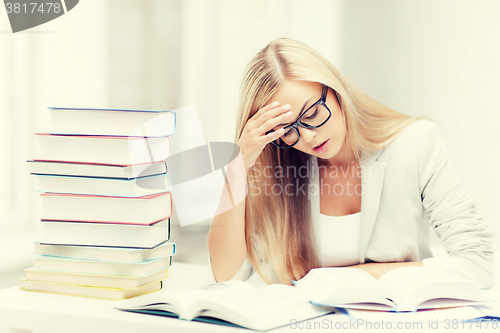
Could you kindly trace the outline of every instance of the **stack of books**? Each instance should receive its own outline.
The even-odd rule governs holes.
[[[39,153],[37,159],[30,161],[32,174],[36,175],[42,199],[42,236],[40,241],[35,243],[35,266],[26,270],[26,278],[22,282],[22,289],[110,299],[122,299],[162,289],[162,279],[168,278],[168,269],[176,250],[174,243],[170,243],[170,217],[172,213],[172,199],[171,195],[172,179],[165,162],[170,152],[170,137],[175,131],[175,112],[166,111],[50,108],[51,116],[50,132],[37,134],[39,142]]]

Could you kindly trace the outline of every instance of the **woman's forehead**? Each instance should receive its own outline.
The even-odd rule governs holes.
[[[282,105],[286,104],[290,104],[292,107],[292,112],[298,106],[302,107],[306,100],[317,97],[321,96],[322,88],[322,84],[314,82],[298,81],[286,81],[282,83],[278,91],[274,94],[270,100],[270,102],[277,101]]]
[[[277,101],[282,105],[289,104],[291,105],[292,116],[283,123],[276,126],[272,129],[277,130],[291,123],[295,122],[299,115],[316,102],[318,101],[321,96],[323,85],[316,83],[297,81],[287,81],[273,97],[275,97],[274,99],[270,99],[270,103]]]

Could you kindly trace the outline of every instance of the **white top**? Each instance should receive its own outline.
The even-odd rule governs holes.
[[[332,216],[320,214],[319,250],[319,258],[323,266],[346,266],[359,264],[359,254],[358,249],[361,218],[361,212],[342,216]]]

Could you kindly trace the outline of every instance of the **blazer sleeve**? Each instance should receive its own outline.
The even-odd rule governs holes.
[[[479,215],[472,199],[464,190],[450,162],[443,137],[439,126],[433,122],[424,140],[424,146],[420,153],[419,160],[419,178],[422,203],[433,229],[445,245],[448,256],[423,259],[423,266],[441,269],[466,278],[481,288],[490,288],[494,283],[493,275],[494,267],[493,242],[493,233],[488,223]]]
[[[247,256],[242,264],[240,268],[235,274],[229,281],[236,280],[248,280],[254,273],[255,272],[251,263]],[[211,260],[210,255],[208,259],[209,265],[209,267],[213,280],[216,281],[215,278],[211,264]]]

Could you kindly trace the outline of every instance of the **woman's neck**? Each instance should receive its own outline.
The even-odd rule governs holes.
[[[345,142],[344,143],[340,151],[334,156],[328,159],[319,159],[318,157],[318,163],[319,163],[326,166],[347,167],[351,166],[356,162],[353,156],[349,153]]]

